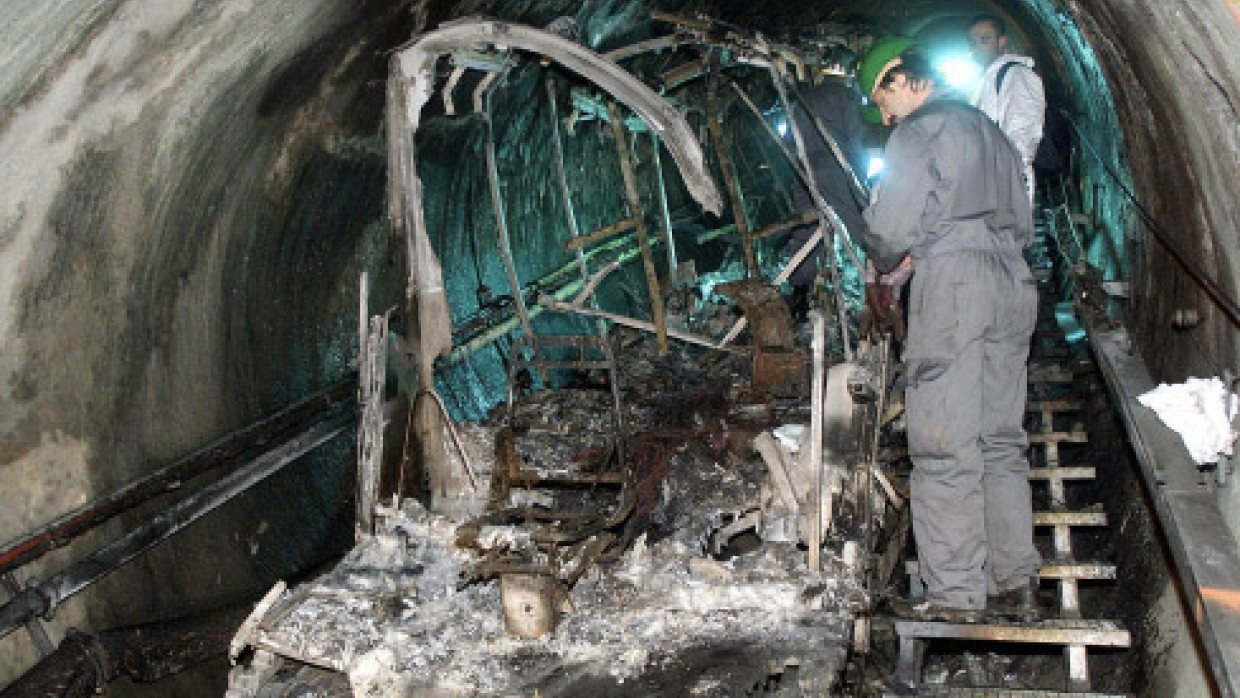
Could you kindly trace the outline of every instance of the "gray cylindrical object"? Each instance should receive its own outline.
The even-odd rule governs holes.
[[[500,591],[506,630],[509,634],[524,637],[538,637],[552,631],[555,627],[556,617],[554,602],[554,579],[548,574],[508,573],[500,576]]]

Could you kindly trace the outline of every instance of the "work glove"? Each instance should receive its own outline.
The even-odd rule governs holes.
[[[867,283],[865,289],[865,308],[861,323],[861,333],[875,342],[889,333],[897,342],[904,341],[904,322],[901,309],[892,285],[881,283]]]

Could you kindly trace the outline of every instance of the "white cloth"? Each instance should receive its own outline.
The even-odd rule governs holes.
[[[1021,156],[1025,169],[1025,184],[1032,200],[1034,180],[1032,163],[1043,134],[1043,123],[1045,111],[1045,99],[1042,81],[1033,69],[1034,61],[1028,57],[1005,54],[994,61],[985,69],[971,103],[997,123]],[[997,75],[1007,64],[1015,64],[1006,71],[1000,90],[996,88]]]
[[[1179,434],[1196,464],[1216,463],[1221,454],[1231,456],[1235,437],[1230,424],[1237,407],[1236,396],[1229,394],[1223,382],[1218,378],[1199,379],[1190,377],[1184,384],[1163,384],[1137,397],[1140,403],[1155,411],[1164,424]]]

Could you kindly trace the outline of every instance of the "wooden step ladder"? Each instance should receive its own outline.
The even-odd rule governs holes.
[[[1061,466],[1060,444],[1087,444],[1089,435],[1078,425],[1067,431],[1056,431],[1055,415],[1080,411],[1084,403],[1073,399],[1036,399],[1029,402],[1027,412],[1040,415],[1039,430],[1029,432],[1030,445],[1042,449],[1042,461],[1028,473],[1031,482],[1046,483],[1049,489],[1050,510],[1034,512],[1034,526],[1052,528],[1053,556],[1040,567],[1039,578],[1056,583],[1059,593],[1060,617],[1033,623],[962,624],[900,620],[894,624],[900,643],[895,679],[903,686],[918,687],[918,696],[1100,696],[1092,692],[1087,647],[1130,647],[1131,633],[1113,621],[1082,619],[1078,584],[1082,580],[1115,580],[1116,568],[1111,563],[1077,561],[1073,555],[1072,528],[1107,525],[1107,515],[1100,507],[1072,510],[1067,507],[1066,482],[1092,479],[1096,473],[1094,466]],[[1068,674],[1066,692],[1038,690],[1023,691],[995,688],[955,688],[921,684],[922,664],[929,641],[944,639],[1062,645]],[[1034,383],[1071,383],[1072,374],[1057,367],[1034,367],[1030,369],[1031,394],[1044,394]],[[913,597],[921,591],[915,560],[907,564]]]

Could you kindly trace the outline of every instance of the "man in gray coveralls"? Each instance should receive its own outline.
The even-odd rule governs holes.
[[[882,111],[885,123],[896,124],[886,147],[884,177],[864,217],[868,225],[865,245],[880,270],[890,269],[911,252],[913,265],[905,357],[908,379],[906,398],[908,447],[914,466],[911,478],[913,528],[926,595],[924,602],[896,606],[899,613],[926,620],[981,622],[990,614],[1035,619],[1039,556],[1033,545],[1026,434],[1023,428],[1027,378],[1026,364],[1037,311],[1037,287],[1022,255],[1034,232],[1030,204],[1022,179],[1023,161],[999,128],[979,110],[940,94],[936,75],[925,58],[914,50],[883,54],[880,41],[862,63],[862,88]]]

